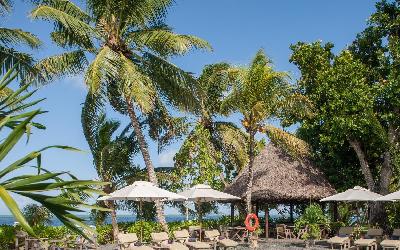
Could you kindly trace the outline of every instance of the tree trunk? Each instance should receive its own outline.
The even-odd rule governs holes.
[[[127,103],[128,113],[137,138],[139,143],[140,148],[146,167],[148,175],[149,181],[155,185],[159,186],[158,185],[157,177],[155,173],[154,167],[151,161],[147,143],[141,129],[141,127],[136,115],[134,106],[129,98],[125,96],[126,105]],[[168,231],[168,226],[166,222],[164,213],[163,204],[161,201],[155,201],[156,208],[157,214],[157,218],[159,222],[162,226],[165,231]]]
[[[389,186],[393,175],[392,160],[392,149],[394,145],[396,137],[395,134],[395,130],[392,124],[389,124],[388,129],[388,140],[389,144],[386,150],[383,155],[383,162],[380,173],[379,193],[383,195],[389,194]],[[382,202],[376,202],[373,206],[371,216],[371,220],[373,223],[377,223],[385,228],[388,225],[387,220],[387,215]]]
[[[249,146],[249,155],[248,174],[248,181],[246,193],[246,205],[247,213],[251,213],[252,211],[252,207],[251,202],[252,196],[253,176],[254,175],[253,171],[254,157],[255,157],[254,148],[255,133],[254,131],[250,131]]]
[[[110,214],[111,216],[111,220],[113,231],[113,237],[115,243],[117,240],[117,236],[119,232],[119,230],[118,226],[116,213],[115,208],[114,201],[106,201],[107,205],[107,207],[111,210]]]
[[[348,140],[351,146],[355,151],[359,160],[361,168],[361,170],[364,176],[364,178],[368,187],[371,191],[374,191],[375,189],[375,184],[369,165],[360,143],[358,140]]]

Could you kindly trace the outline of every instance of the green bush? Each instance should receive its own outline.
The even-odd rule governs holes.
[[[159,223],[151,221],[139,221],[137,222],[126,222],[118,223],[120,233],[121,232],[136,233],[139,238],[140,236],[142,226],[143,228],[143,241],[150,241],[152,232],[162,232],[162,227]],[[33,228],[38,237],[53,239],[61,239],[68,235],[73,235],[74,233],[64,226],[54,226],[38,225]],[[11,226],[0,226],[0,249],[7,249],[9,244],[14,244],[15,228]],[[108,224],[103,225],[99,225],[96,227],[97,237],[98,244],[103,244],[112,243],[113,239],[113,235],[112,226]],[[182,221],[170,222],[168,223],[170,236],[172,237],[173,231],[190,228],[188,226],[199,225],[199,221],[193,220],[191,221]],[[221,225],[230,225],[230,217],[226,216],[213,220],[203,220],[203,228],[214,228],[218,229]]]
[[[15,230],[13,226],[4,225],[0,225],[0,249],[10,249],[10,245],[12,245],[14,244],[15,234]]]
[[[321,235],[320,234],[320,226],[324,226],[325,228],[329,228],[330,224],[328,217],[324,215],[324,213],[320,206],[316,204],[311,204],[310,206],[305,209],[304,214],[299,217],[295,222],[296,231],[306,227],[307,227],[307,232],[301,236],[305,240],[310,240],[319,239]]]

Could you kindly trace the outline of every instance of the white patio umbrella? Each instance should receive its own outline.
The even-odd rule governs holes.
[[[319,200],[323,202],[328,201],[345,201],[349,202],[366,201],[374,201],[378,198],[382,197],[382,195],[373,192],[359,186],[356,186],[353,188],[345,191]]]
[[[327,197],[320,200],[321,202],[332,201],[357,202],[356,203],[357,210],[358,216],[360,220],[360,216],[358,208],[358,202],[363,202],[374,201],[379,198],[383,196],[381,195],[373,192],[359,186],[355,186],[354,188],[346,190],[346,191]]]
[[[185,197],[169,191],[160,188],[156,186],[152,183],[144,181],[137,181],[132,184],[121,189],[115,191],[105,196],[98,198],[98,200],[105,200],[109,201],[114,200],[130,200],[139,202],[139,209],[142,214],[142,206],[143,201],[149,202],[153,202],[159,200],[168,200],[181,201],[185,201],[186,199]],[[141,229],[141,241],[142,239],[143,233]]]
[[[399,201],[400,199],[400,189],[399,191],[391,193],[387,195],[377,198],[375,201]]]
[[[193,201],[199,204],[199,208],[200,236],[200,241],[201,239],[201,234],[202,218],[201,203],[205,202],[218,201],[225,201],[240,200],[240,198],[227,193],[221,192],[217,190],[212,189],[209,185],[202,184],[198,184],[189,189],[183,191],[179,193],[178,194],[187,198],[188,201]]]

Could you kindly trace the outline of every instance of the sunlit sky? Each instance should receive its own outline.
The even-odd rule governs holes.
[[[170,9],[167,22],[178,33],[192,34],[205,39],[214,47],[212,52],[197,51],[180,58],[172,58],[174,63],[188,71],[198,74],[204,65],[224,61],[239,65],[246,65],[252,58],[258,49],[263,48],[274,63],[277,70],[290,72],[294,82],[298,74],[295,67],[289,63],[290,52],[289,45],[301,41],[310,42],[318,40],[334,43],[336,53],[351,43],[357,33],[363,30],[370,15],[374,10],[375,0],[338,0],[332,1],[310,0],[282,0],[278,1],[266,0],[201,0],[176,0],[175,5]],[[35,149],[54,144],[73,146],[82,149],[83,153],[76,153],[53,150],[45,153],[42,160],[44,167],[56,171],[69,171],[82,179],[95,179],[97,176],[92,164],[92,159],[86,142],[82,132],[80,120],[81,106],[87,91],[80,75],[59,80],[41,88],[35,96],[47,98],[40,105],[42,109],[49,111],[38,120],[47,126],[46,131],[35,131],[28,145],[21,142],[9,156],[7,163]],[[15,1],[13,13],[1,18],[3,26],[22,29],[36,34],[44,43],[41,49],[33,52],[38,58],[62,52],[49,40],[49,33],[53,27],[47,22],[30,20],[29,15],[32,6],[26,1]],[[151,157],[156,166],[173,166],[173,157],[181,145],[181,141],[173,144],[158,154],[156,144],[150,142]],[[121,120],[124,125],[129,122],[127,118],[110,112],[109,116]],[[10,213],[0,201],[0,215]],[[18,203],[22,206],[30,201],[17,196]],[[138,156],[135,163],[143,165],[141,158]]]

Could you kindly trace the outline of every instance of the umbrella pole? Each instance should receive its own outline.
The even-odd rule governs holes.
[[[202,240],[202,212],[201,203],[199,200],[198,204],[199,208],[199,217],[200,229],[199,231],[200,233],[199,238],[201,242]]]

